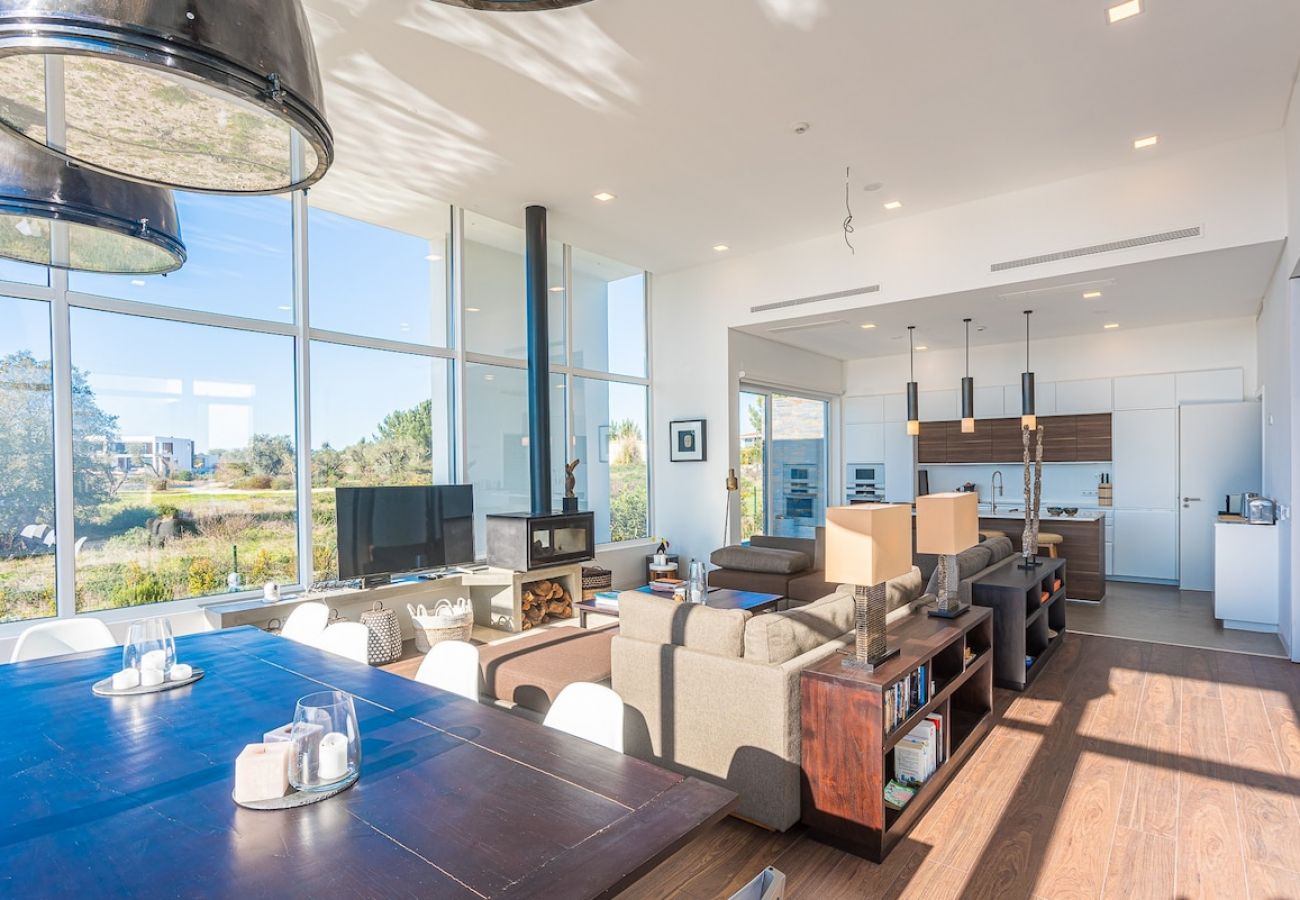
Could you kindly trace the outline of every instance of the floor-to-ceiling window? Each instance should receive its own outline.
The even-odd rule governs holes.
[[[828,484],[828,401],[816,398],[748,387],[739,396],[739,431],[741,459],[741,527],[743,540],[757,533],[786,537],[812,537],[817,527],[824,524]]]

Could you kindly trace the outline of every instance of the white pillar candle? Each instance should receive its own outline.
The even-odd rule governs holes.
[[[193,673],[192,668],[189,664],[179,663],[175,663],[168,672],[167,675],[168,680],[175,681],[182,681],[191,677]]]
[[[343,778],[348,772],[348,740],[344,734],[337,732],[332,732],[321,738],[319,750],[318,777],[321,782],[331,782]]]
[[[119,691],[132,689],[138,687],[140,683],[140,674],[138,670],[134,668],[129,668],[115,673],[112,677],[112,689]]]
[[[284,796],[288,789],[288,761],[291,748],[287,743],[274,744],[248,744],[236,759],[234,798],[240,802],[252,802],[276,799]]]
[[[147,652],[142,656],[140,665],[141,669],[156,669],[160,671],[164,669],[166,662],[166,653],[162,650],[152,650]]]
[[[162,684],[164,680],[164,674],[161,669],[149,668],[142,668],[139,673],[140,685],[143,687],[154,687]]]

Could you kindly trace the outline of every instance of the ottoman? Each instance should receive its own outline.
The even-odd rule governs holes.
[[[514,705],[543,717],[562,689],[574,682],[609,683],[611,676],[611,642],[618,629],[617,623],[598,628],[584,629],[569,627],[552,628],[520,638],[480,647],[479,656],[485,695],[505,705]]]

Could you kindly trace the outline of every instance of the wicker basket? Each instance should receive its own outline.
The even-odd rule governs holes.
[[[368,630],[368,660],[371,665],[381,665],[397,661],[402,657],[402,641],[399,621],[395,611],[384,607],[380,601],[375,601],[371,610],[361,613],[361,622]]]
[[[612,585],[612,571],[596,566],[596,567],[582,567],[582,600],[592,600],[597,592],[610,589]]]
[[[412,621],[416,648],[421,652],[428,652],[434,644],[449,640],[471,641],[474,617],[472,608],[467,600],[461,600],[455,605],[449,600],[441,599],[430,613],[423,604],[417,607],[408,606]]]

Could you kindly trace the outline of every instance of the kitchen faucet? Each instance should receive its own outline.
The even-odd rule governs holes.
[[[990,501],[991,503],[991,514],[996,515],[997,511],[997,497],[1004,493],[1003,482],[1003,476],[1001,470],[995,470],[992,476],[991,481]]]

